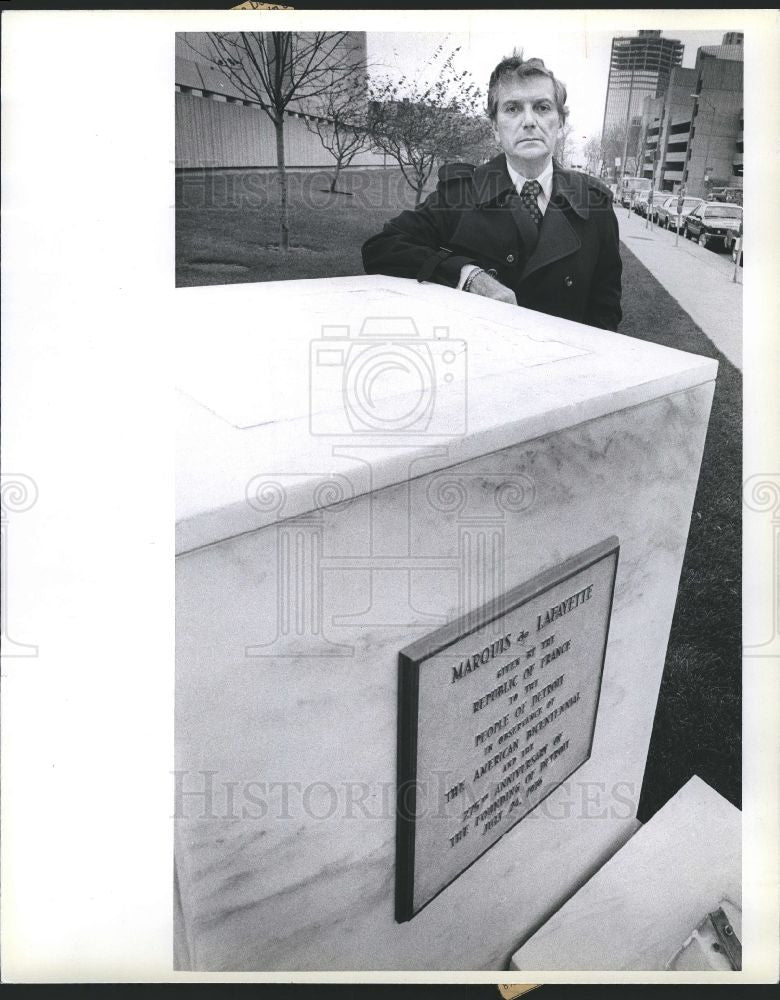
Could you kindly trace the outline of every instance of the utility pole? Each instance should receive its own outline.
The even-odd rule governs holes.
[[[622,159],[621,160],[621,190],[623,180],[625,176],[625,171],[628,143],[631,106],[634,78],[634,69],[632,66],[631,70],[630,85],[627,106],[625,128],[625,134]]]
[[[654,195],[656,182],[655,178],[656,168],[656,161],[658,150],[658,141],[656,141],[656,146],[654,147],[653,154],[651,176],[651,188],[649,196],[646,228],[649,228],[652,233],[653,227]],[[659,134],[660,136],[660,127]]]

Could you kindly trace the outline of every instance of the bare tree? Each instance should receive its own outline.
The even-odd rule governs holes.
[[[573,127],[568,123],[564,123],[560,130],[559,136],[555,144],[554,155],[555,159],[563,166],[569,166],[574,146]]]
[[[624,154],[624,146],[628,146],[626,139],[626,128],[625,123],[609,126],[602,135],[601,152],[603,162],[608,167],[610,175],[614,175],[617,169],[615,159],[620,159],[622,164],[622,158]],[[630,150],[626,148],[627,155]]]
[[[269,116],[274,126],[276,135],[277,167],[280,185],[280,249],[285,253],[289,248],[288,180],[286,170],[284,142],[285,118],[291,105],[304,114],[308,102],[320,100],[334,87],[349,79],[365,79],[365,65],[361,58],[348,53],[348,32],[295,32],[229,33],[211,32],[206,35],[206,52],[187,44],[211,62],[245,98],[259,105]]]
[[[627,125],[622,123],[611,126],[604,133],[602,137],[602,157],[605,163],[609,168],[611,173],[616,172],[615,160],[620,159],[620,165],[616,170],[622,175],[632,175],[636,173],[638,166],[640,147],[640,126],[633,121]]]
[[[406,181],[415,192],[415,205],[420,203],[424,188],[436,164],[465,157],[475,146],[484,144],[484,125],[479,115],[481,96],[468,71],[458,73],[453,64],[458,48],[446,55],[441,44],[414,81],[404,76],[396,82],[388,77],[373,79],[370,86],[369,124],[374,144],[398,164]]]
[[[583,150],[586,160],[586,164],[588,171],[595,174],[598,169],[599,161],[601,157],[602,144],[601,133],[589,137],[583,146]]]
[[[335,192],[340,171],[351,163],[357,154],[371,146],[372,138],[368,127],[366,93],[361,81],[346,79],[331,87],[321,102],[316,116],[306,118],[306,124],[310,131],[317,134],[323,146],[335,159],[335,170],[330,183],[330,191]]]

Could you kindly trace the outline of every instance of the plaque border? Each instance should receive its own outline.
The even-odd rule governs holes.
[[[408,922],[445,890],[590,759],[600,704],[604,665],[607,651],[621,541],[612,535],[488,602],[405,647],[399,652],[398,669],[397,781],[396,792],[396,872],[395,919],[397,923]],[[549,589],[614,554],[615,561],[607,607],[607,620],[599,669],[594,719],[586,756],[527,812],[518,819],[420,906],[414,910],[414,875],[417,790],[417,760],[419,713],[419,673],[422,662]]]

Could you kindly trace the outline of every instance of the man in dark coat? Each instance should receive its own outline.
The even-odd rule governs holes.
[[[564,170],[551,156],[567,114],[565,86],[538,59],[524,60],[517,54],[500,62],[491,76],[487,108],[502,155],[478,167],[465,163],[448,164],[440,169],[437,189],[415,211],[405,211],[386,224],[382,232],[368,240],[362,249],[366,273],[381,273],[437,283],[614,331],[621,318],[621,264],[617,221],[612,206],[611,191],[599,180],[579,172]]]

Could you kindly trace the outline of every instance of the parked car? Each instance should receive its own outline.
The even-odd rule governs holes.
[[[721,202],[743,204],[743,188],[727,187],[713,189],[709,194],[707,200]]]
[[[731,231],[737,232],[742,224],[743,207],[734,204],[711,202],[706,202],[692,211],[686,218],[683,230],[684,235],[689,239],[695,239],[703,247],[718,245],[723,245],[726,235]]]
[[[651,190],[640,191],[635,198],[634,203],[634,211],[638,214],[646,218],[648,215]],[[653,201],[653,206],[663,198],[663,192],[657,191],[652,191]]]
[[[664,200],[659,206],[657,210],[657,220],[659,225],[668,228],[675,229],[677,224],[676,222],[677,214],[678,194]],[[681,232],[683,229],[684,221],[693,210],[704,203],[703,199],[692,197],[685,197],[683,200],[683,209],[680,224]]]
[[[660,224],[661,214],[661,209],[668,203],[674,202],[676,206],[676,198],[668,194],[668,192],[658,192],[654,200],[652,214],[653,223]]]
[[[654,220],[659,226],[668,225],[668,213],[676,214],[677,196],[667,195],[663,199],[654,204]]]

